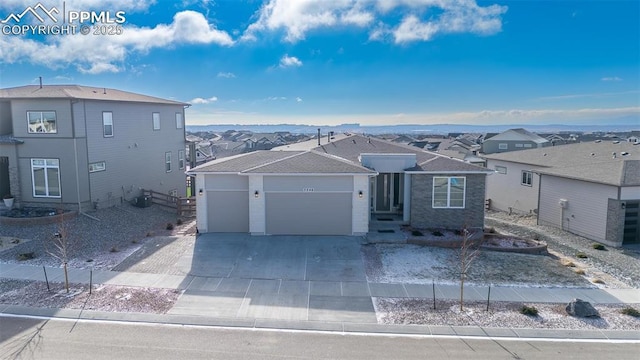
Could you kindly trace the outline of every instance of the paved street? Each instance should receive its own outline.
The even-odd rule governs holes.
[[[640,349],[640,343],[569,342],[565,341],[530,340],[514,341],[444,337],[440,338],[426,338],[403,336],[361,336],[306,332],[302,333],[291,332],[156,325],[143,325],[127,323],[105,323],[7,318],[0,318],[0,358],[7,359],[161,359],[423,359],[465,358],[482,359],[546,359],[554,358],[605,359],[636,359]]]

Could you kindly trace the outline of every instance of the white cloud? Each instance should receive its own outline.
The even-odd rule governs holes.
[[[157,1],[153,0],[70,0],[65,1],[65,6],[67,10],[86,11],[94,10],[115,11],[142,11],[147,9]],[[6,9],[12,11],[22,10],[29,6],[35,6],[39,1],[11,0],[3,0],[0,4],[0,9]],[[62,2],[50,1],[43,1],[45,7],[55,6],[57,9]]]
[[[218,99],[216,96],[212,96],[214,97],[206,98],[197,97],[189,101],[189,103],[194,104],[207,104],[218,101]]]
[[[266,100],[273,101],[280,101],[287,100],[287,98],[285,97],[281,97],[271,96],[266,99]]]
[[[303,99],[299,97],[296,97],[296,102],[303,102]]]
[[[333,0],[268,0],[256,14],[257,20],[249,26],[242,36],[242,40],[256,40],[259,33],[264,32],[285,31],[284,41],[296,42],[304,39],[309,31],[325,28],[333,28],[337,26],[353,26],[369,29],[369,40],[383,40],[391,36],[396,44],[417,41],[430,41],[436,34],[459,33],[467,32],[482,35],[490,35],[502,31],[502,15],[507,12],[507,7],[498,5],[478,6],[475,0]],[[391,11],[397,9],[406,15],[396,24],[382,22],[382,16]],[[424,14],[430,14],[428,20],[423,19]],[[432,7],[436,11],[429,11]]]
[[[601,78],[601,81],[613,81],[617,82],[618,81],[622,81],[623,79],[619,77],[615,76],[613,77],[605,77]]]
[[[296,57],[292,56],[288,56],[288,54],[285,54],[280,60],[279,66],[282,68],[291,67],[299,67],[303,65],[302,61],[301,61]]]
[[[256,14],[258,20],[249,25],[242,38],[246,40],[255,40],[257,32],[282,30],[286,32],[285,40],[289,42],[296,42],[305,38],[306,33],[311,30],[338,25],[353,25],[362,27],[367,25],[374,19],[374,15],[365,9],[369,1],[349,0],[268,0]]]
[[[222,78],[234,78],[236,77],[235,74],[234,74],[230,72],[219,72],[217,75],[217,77]]]
[[[190,11],[183,11],[175,14],[172,24],[158,24],[154,28],[140,27],[125,24],[123,35],[88,36],[78,35],[51,36],[41,41],[15,36],[0,36],[0,61],[11,64],[24,61],[55,69],[75,64],[79,72],[94,74],[104,72],[118,72],[126,68],[123,64],[128,56],[132,53],[145,53],[155,48],[167,48],[187,43],[196,44],[216,44],[228,47],[234,43],[228,33],[217,29],[207,21],[201,13]]]

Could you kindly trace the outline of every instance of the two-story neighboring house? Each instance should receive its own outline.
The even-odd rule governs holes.
[[[85,210],[116,205],[140,195],[141,188],[181,196],[185,196],[185,148],[184,109],[189,104],[119,90],[73,85],[34,85],[0,89],[0,196],[10,192],[14,195],[18,206],[49,206]]]
[[[526,130],[521,128],[507,130],[494,136],[485,139],[482,144],[482,151],[484,154],[488,154],[522,150],[545,147],[551,145],[551,142],[544,138]]]

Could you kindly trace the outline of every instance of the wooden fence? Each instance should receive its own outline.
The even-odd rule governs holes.
[[[144,196],[150,197],[152,203],[171,208],[176,209],[178,217],[192,217],[196,215],[196,198],[194,197],[186,198],[169,195],[164,193],[156,192],[152,190],[142,190]]]

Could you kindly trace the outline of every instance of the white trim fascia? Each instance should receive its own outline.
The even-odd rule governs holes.
[[[494,171],[405,171],[406,174],[432,174],[436,175],[441,174],[483,174],[488,175],[494,173]]]
[[[257,175],[264,176],[366,176],[373,177],[378,175],[378,172],[366,173],[338,173],[340,172],[332,173],[246,173],[237,173],[238,175],[249,176]]]

